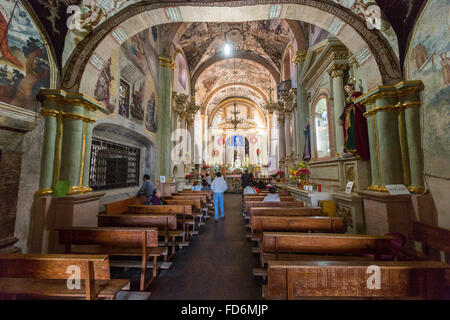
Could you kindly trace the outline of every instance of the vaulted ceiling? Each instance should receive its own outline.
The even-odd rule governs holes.
[[[132,11],[139,5],[143,5],[149,1],[137,0],[35,0],[31,1],[23,1],[25,5],[32,7],[36,13],[40,23],[44,28],[46,33],[49,37],[49,41],[53,48],[59,66],[62,67],[62,56],[65,43],[65,39],[68,29],[67,22],[73,12],[67,8],[72,5],[76,5],[80,6],[82,10],[87,11],[93,9],[90,14],[84,16],[83,22],[89,22],[89,27],[84,35],[80,35],[81,39],[94,29],[101,25],[119,12]],[[379,6],[397,34],[400,52],[400,64],[403,65],[408,39],[414,23],[421,8],[426,0],[377,0],[376,2]],[[180,0],[171,2],[171,6],[187,4],[192,5],[213,5],[215,1],[207,0]],[[367,4],[368,0],[332,0],[351,10],[353,5],[363,2]],[[240,1],[240,5],[253,5],[267,3],[269,1],[261,0],[251,1]],[[275,49],[262,48],[267,56],[272,58],[277,54]],[[251,36],[258,43],[258,31],[250,31]],[[283,37],[278,34],[274,44],[279,44]],[[236,1],[230,0],[231,5],[236,5]],[[205,47],[199,50],[207,50],[210,46]],[[221,5],[228,1],[219,1]],[[277,30],[269,27],[273,31]],[[193,56],[196,54],[194,49]],[[290,1],[282,1],[287,3]]]

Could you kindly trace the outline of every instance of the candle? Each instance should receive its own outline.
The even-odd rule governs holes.
[[[321,184],[318,184],[318,192],[321,192]]]

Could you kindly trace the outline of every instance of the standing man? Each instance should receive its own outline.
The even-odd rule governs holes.
[[[224,205],[224,193],[227,189],[227,185],[220,172],[216,172],[216,179],[214,179],[211,185],[211,189],[214,193],[214,197],[215,219],[216,224],[219,218],[219,207],[220,205],[221,217],[223,219],[225,218]]]
[[[244,170],[246,171],[241,175],[241,180],[242,188],[244,189],[248,186],[250,185],[251,176],[248,172],[248,170]]]
[[[151,200],[153,195],[154,187],[151,181],[150,180],[150,176],[147,174],[146,173],[143,177],[143,184],[137,194],[137,197],[142,196],[142,195],[146,197],[146,199],[145,203],[149,203]]]

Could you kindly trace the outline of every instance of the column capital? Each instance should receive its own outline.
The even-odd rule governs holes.
[[[159,56],[159,60],[160,64],[161,67],[166,68],[173,70],[175,66],[175,63],[174,63],[172,58],[171,57]]]
[[[295,56],[293,57],[293,61],[295,64],[302,63],[306,60],[306,58],[308,50],[304,50],[300,51],[297,51]]]
[[[333,64],[327,72],[330,74],[332,79],[336,78],[337,77],[343,77],[344,75],[344,71],[347,70],[347,65],[345,64]]]

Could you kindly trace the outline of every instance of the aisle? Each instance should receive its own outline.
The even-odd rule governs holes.
[[[246,240],[246,230],[241,208],[241,194],[225,194],[225,205],[226,219],[215,224],[213,216],[193,240],[190,246],[178,252],[171,270],[163,271],[150,287],[151,295],[150,300],[166,299],[261,299],[261,287],[252,275],[252,268],[257,267],[258,261],[256,257],[251,254],[252,243]]]

